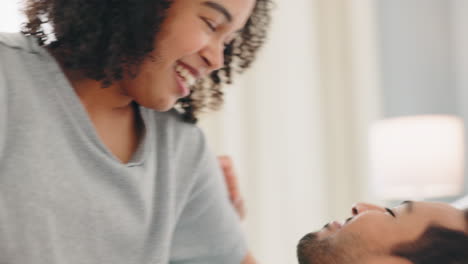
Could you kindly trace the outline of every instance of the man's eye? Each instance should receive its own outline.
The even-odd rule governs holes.
[[[394,211],[388,208],[385,208],[388,213],[394,217],[396,217],[394,212],[392,212]]]
[[[209,28],[211,31],[216,32],[217,28],[216,27],[212,21],[204,17],[201,18],[204,22]]]

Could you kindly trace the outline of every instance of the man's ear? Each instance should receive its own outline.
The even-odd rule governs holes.
[[[362,263],[364,264],[413,264],[411,261],[405,258],[398,257],[394,256],[373,256],[368,258]]]

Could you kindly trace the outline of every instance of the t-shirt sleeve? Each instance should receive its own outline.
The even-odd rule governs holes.
[[[181,214],[175,230],[171,255],[171,264],[240,264],[247,253],[247,248],[239,218],[235,212],[228,198],[227,190],[221,170],[216,158],[208,149],[203,139],[203,145],[199,165],[195,173],[196,179],[188,200]]]

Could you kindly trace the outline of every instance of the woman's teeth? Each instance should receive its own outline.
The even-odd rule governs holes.
[[[196,82],[196,78],[191,74],[189,70],[180,65],[177,65],[175,69],[179,76],[183,78],[185,83],[189,87],[193,86]]]

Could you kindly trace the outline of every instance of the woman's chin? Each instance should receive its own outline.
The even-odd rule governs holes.
[[[145,98],[146,99],[140,100],[136,100],[137,103],[142,106],[159,112],[166,112],[172,109],[176,103],[177,102],[177,98],[162,98],[155,100],[149,100]]]

